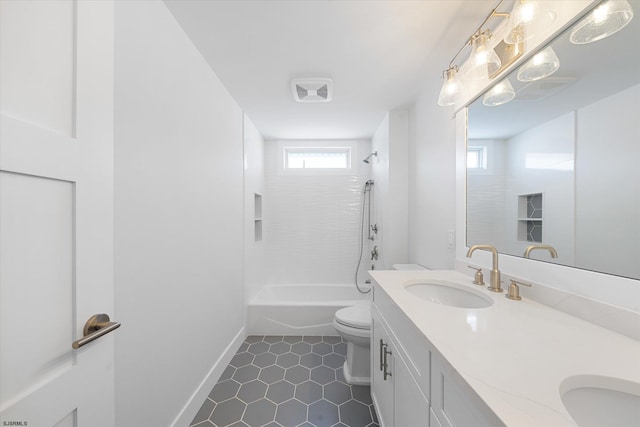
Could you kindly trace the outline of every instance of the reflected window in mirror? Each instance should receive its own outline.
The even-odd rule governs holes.
[[[486,152],[487,150],[485,146],[468,146],[467,151],[467,169],[483,170],[487,170]]]

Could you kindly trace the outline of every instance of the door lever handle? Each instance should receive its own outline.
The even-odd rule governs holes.
[[[84,337],[73,342],[72,347],[73,349],[77,349],[113,331],[122,325],[118,322],[111,322],[109,316],[106,314],[96,314],[88,319],[84,326],[83,331]]]

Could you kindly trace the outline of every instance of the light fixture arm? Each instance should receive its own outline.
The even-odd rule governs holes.
[[[449,64],[449,69],[453,68],[455,61],[459,55],[463,52],[466,47],[471,45],[474,37],[475,36],[482,33],[482,28],[490,19],[494,17],[509,18],[511,14],[504,12],[498,12],[497,10],[502,4],[505,0],[500,0],[498,3],[485,18],[478,28],[477,28],[467,40],[465,44],[461,47],[451,60]]]

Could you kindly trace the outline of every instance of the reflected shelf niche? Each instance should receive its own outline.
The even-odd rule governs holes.
[[[518,215],[517,224],[518,228],[517,235],[518,241],[536,243],[542,243],[543,229],[543,193],[533,193],[533,194],[518,195]]]

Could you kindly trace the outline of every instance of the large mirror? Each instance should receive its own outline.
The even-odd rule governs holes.
[[[637,15],[628,25],[609,37],[587,44],[575,44],[570,41],[571,27],[550,44],[560,62],[558,70],[548,77],[530,82],[519,82],[516,70],[507,77],[516,95],[511,101],[495,106],[484,106],[485,95],[475,101],[468,109],[467,208],[467,246],[486,243],[495,245],[501,253],[522,257],[530,246],[549,245],[557,254],[548,248],[536,247],[527,254],[528,258],[637,279],[640,279],[640,56],[638,46],[640,39],[640,1],[630,1]]]

